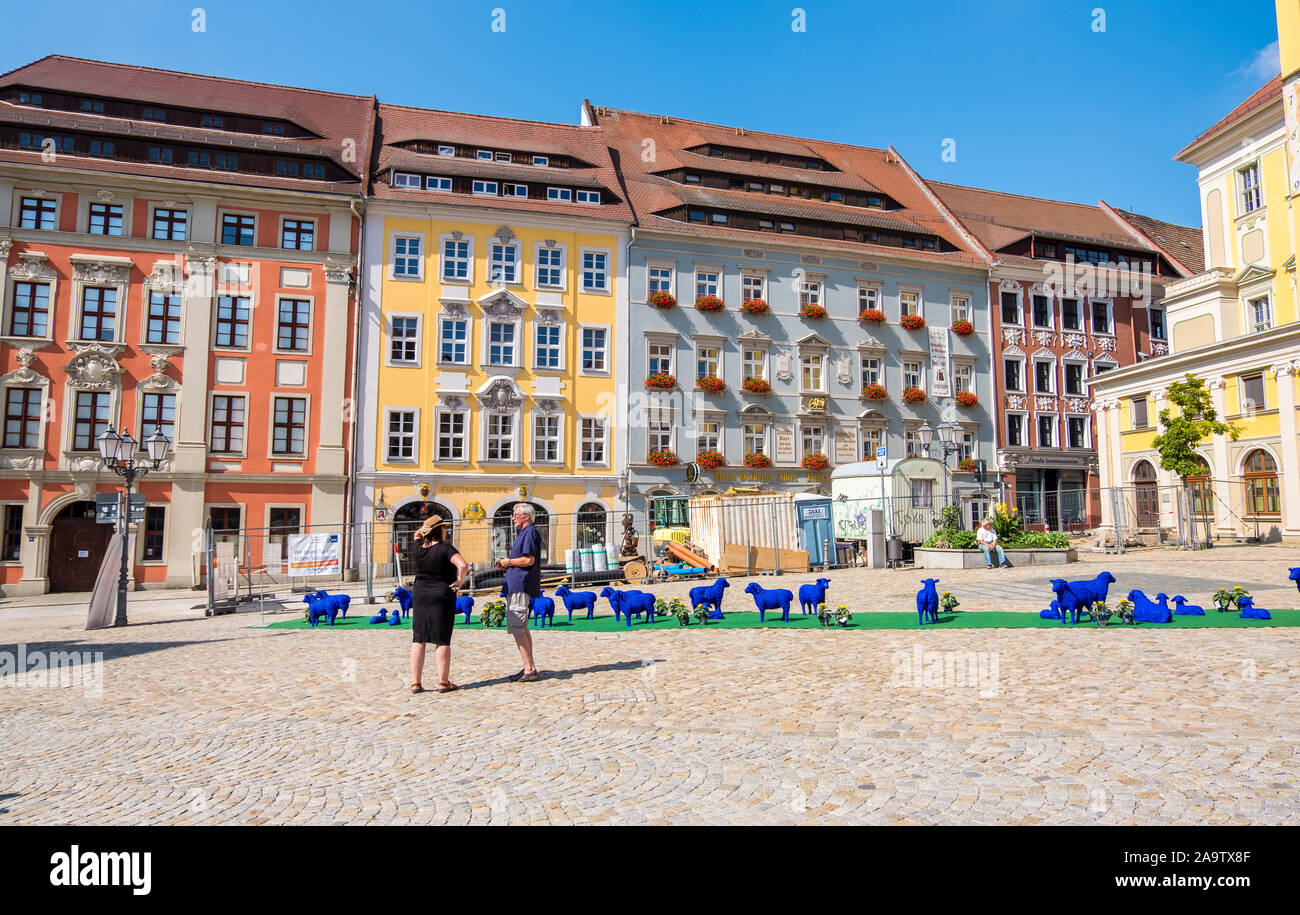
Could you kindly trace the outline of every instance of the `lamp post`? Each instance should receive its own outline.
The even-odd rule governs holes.
[[[956,435],[960,428],[957,424],[949,422],[940,423],[936,428],[932,428],[927,421],[916,431],[922,446],[928,454],[932,444],[937,445],[942,449],[945,471],[945,508],[950,503],[949,480],[950,476],[947,463],[949,455],[961,451],[961,444],[956,441]],[[938,439],[936,443],[936,433]]]
[[[101,460],[106,467],[124,478],[124,492],[122,501],[119,505],[118,532],[122,537],[121,561],[114,626],[127,626],[126,608],[128,575],[127,531],[130,509],[130,493],[136,478],[157,469],[170,450],[171,441],[157,429],[144,442],[148,460],[139,460],[135,451],[137,443],[128,431],[119,436],[111,425],[97,439]]]

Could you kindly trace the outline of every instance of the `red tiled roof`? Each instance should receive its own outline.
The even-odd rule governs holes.
[[[1204,243],[1201,229],[1174,224],[1139,214],[1113,208],[1116,213],[1152,244],[1158,248],[1177,265],[1183,267],[1190,276],[1204,271]]]
[[[1282,79],[1280,73],[1263,86],[1211,127],[1200,135],[1175,155],[1176,160],[1180,159],[1193,148],[1221,132],[1253,112],[1281,97],[1282,91]]]
[[[1100,207],[1026,196],[930,181],[929,185],[965,226],[991,250],[995,252],[1030,234],[1121,248],[1155,250],[1152,246],[1138,241]]]
[[[943,262],[984,263],[936,207],[894,153],[884,150],[764,133],[616,109],[592,107],[595,119],[618,157],[639,226],[704,237],[729,238],[753,242],[761,239],[845,249],[860,254],[868,252]],[[818,219],[850,225],[875,225],[938,236],[959,250],[947,253],[858,242],[687,223],[655,214],[705,197],[730,209]],[[859,188],[881,192],[901,204],[901,209],[883,211],[816,200],[685,185],[661,177],[660,173],[682,167],[698,168],[765,176],[785,181]],[[707,144],[744,148],[824,160],[840,171],[794,169],[778,165],[703,156],[688,150]],[[654,140],[654,155],[649,163],[643,158],[644,140]]]

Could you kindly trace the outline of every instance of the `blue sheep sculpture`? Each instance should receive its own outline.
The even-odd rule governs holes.
[[[1117,579],[1108,571],[1103,571],[1091,580],[1069,582],[1061,579],[1052,579],[1050,584],[1060,603],[1062,612],[1071,614],[1071,624],[1077,624],[1081,612],[1088,612],[1090,617],[1093,603],[1099,601],[1103,602],[1107,599],[1109,585]]]
[[[1271,619],[1271,615],[1267,609],[1254,607],[1253,598],[1246,596],[1238,600],[1238,607],[1241,611],[1237,616],[1242,619],[1249,619],[1266,620]]]
[[[927,619],[932,623],[937,623],[938,604],[939,596],[935,586],[939,580],[935,579],[923,579],[921,589],[917,592],[916,603],[918,614],[918,624],[923,626]]]
[[[395,610],[388,619],[388,624],[390,627],[400,625],[402,621],[402,617],[399,611]]]
[[[689,595],[693,611],[702,605],[708,605],[712,608],[708,616],[712,619],[723,619],[721,604],[724,590],[730,586],[729,581],[724,578],[719,578],[711,585],[690,588]]]
[[[370,625],[383,624],[388,623],[388,613],[387,609],[381,609],[377,615],[371,617],[368,621]]]
[[[606,598],[614,611],[616,620],[625,619],[628,629],[632,624],[632,617],[646,614],[649,623],[654,624],[654,608],[655,600],[653,595],[635,590],[620,591],[608,586],[600,592],[600,596]]]
[[[473,595],[461,595],[456,597],[455,610],[456,614],[464,613],[465,618],[465,624],[469,625],[471,616],[475,601]]]
[[[311,627],[315,628],[321,620],[328,616],[331,628],[335,623],[335,620],[338,616],[339,612],[338,608],[333,606],[327,606],[318,602],[313,604],[309,605],[309,622]]]
[[[1140,590],[1134,590],[1128,592],[1127,599],[1133,603],[1132,615],[1134,623],[1153,623],[1162,624],[1172,622],[1172,613],[1168,605],[1168,596],[1162,592],[1156,595],[1154,600],[1150,599]]]
[[[760,622],[765,621],[765,615],[768,610],[780,609],[782,613],[782,622],[788,622],[790,606],[794,598],[793,593],[786,589],[776,589],[770,590],[764,589],[756,582],[752,582],[745,588],[745,592],[752,595],[757,608],[760,614]]]
[[[341,617],[345,620],[350,606],[351,596],[344,594],[331,594],[321,589],[304,596],[303,601],[311,607],[321,603],[327,607],[334,606],[341,612]]]
[[[398,586],[389,594],[388,599],[397,601],[399,605],[399,609],[401,617],[409,617],[413,600],[413,593],[408,589],[404,587]]]
[[[571,623],[574,609],[587,609],[587,619],[593,619],[597,595],[594,591],[581,591],[575,592],[570,590],[566,584],[555,589],[554,594],[561,599],[567,611],[569,621]]]
[[[1298,591],[1300,591],[1300,567],[1289,569],[1289,579],[1296,582]]]
[[[531,607],[535,627],[539,625],[545,629],[549,624],[552,629],[555,610],[555,605],[553,599],[544,595],[532,598]]]
[[[815,583],[801,585],[798,591],[802,614],[816,613],[819,605],[825,602],[826,592],[830,584],[830,580],[823,578],[818,578]]]
[[[1188,604],[1186,598],[1181,595],[1177,595],[1170,599],[1175,603],[1175,610],[1173,611],[1175,615],[1199,615],[1204,616],[1205,612],[1202,607]]]
[[[1053,600],[1048,608],[1040,611],[1040,618],[1045,619],[1060,620],[1064,626],[1069,622],[1069,614],[1063,612],[1059,601]]]

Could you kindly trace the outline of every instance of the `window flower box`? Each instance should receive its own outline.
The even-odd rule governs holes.
[[[769,394],[771,391],[771,385],[766,379],[755,377],[746,377],[742,383],[742,388],[745,392],[753,394]]]
[[[802,465],[805,469],[813,471],[822,471],[827,469],[830,465],[829,460],[825,454],[819,453],[810,453],[803,458]]]
[[[753,298],[742,303],[741,310],[745,313],[751,316],[764,316],[770,314],[770,306],[763,299]]]
[[[915,315],[909,314],[902,317],[899,324],[906,329],[911,330],[918,330],[923,329],[926,325],[924,318],[919,315]]]
[[[958,391],[955,397],[957,403],[962,407],[971,408],[978,406],[978,398],[973,392],[965,391]]]
[[[744,462],[745,466],[751,468],[758,468],[758,469],[771,467],[772,463],[770,458],[766,454],[759,452],[745,455]]]
[[[958,463],[958,470],[965,472],[973,472],[975,469],[975,460],[972,458],[963,458]]]
[[[697,388],[708,393],[715,394],[719,394],[726,391],[726,384],[718,377],[711,375],[702,376],[697,379]]]
[[[710,449],[698,453],[696,457],[696,463],[702,468],[706,470],[712,470],[725,465],[725,458],[721,453],[715,450]]]
[[[912,404],[918,404],[926,401],[926,394],[924,390],[916,387],[907,387],[903,393],[902,398],[905,403]]]
[[[817,304],[808,303],[801,306],[800,311],[800,316],[806,319],[813,320],[823,320],[828,317],[828,313],[825,307]]]
[[[975,330],[973,323],[967,320],[958,320],[952,324],[951,330],[956,334],[963,337],[972,335]]]
[[[670,467],[678,464],[678,459],[676,455],[673,451],[665,449],[653,449],[648,453],[647,460],[650,464],[661,467]]]
[[[725,306],[723,301],[720,297],[712,295],[704,295],[696,298],[695,305],[698,310],[704,312],[719,312],[724,310]]]
[[[885,314],[882,310],[871,308],[865,308],[859,312],[859,319],[866,322],[881,324],[885,322],[886,318]]]
[[[669,390],[676,386],[676,380],[674,375],[663,372],[658,372],[647,377],[644,384],[646,388],[658,390]]]
[[[861,393],[862,397],[871,400],[883,400],[887,398],[888,394],[886,388],[882,385],[878,383],[871,383],[864,386]]]
[[[674,308],[677,303],[675,297],[666,291],[661,290],[655,292],[648,297],[647,302],[651,307],[661,310],[668,310]]]

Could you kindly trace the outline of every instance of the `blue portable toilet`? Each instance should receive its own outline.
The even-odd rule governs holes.
[[[835,561],[835,547],[832,523],[832,504],[830,499],[823,496],[812,494],[800,494],[795,496],[795,501],[801,548],[808,552],[810,567],[814,567]],[[826,548],[829,540],[832,552],[828,561],[826,554]]]

